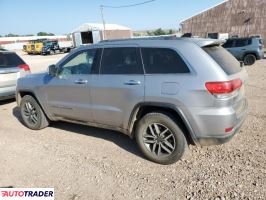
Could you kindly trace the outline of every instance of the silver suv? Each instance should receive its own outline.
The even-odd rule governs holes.
[[[212,145],[226,142],[239,130],[245,118],[247,109],[247,102],[245,96],[244,86],[247,80],[247,74],[245,68],[241,68],[239,63],[231,54],[221,47],[221,42],[216,40],[192,39],[179,39],[173,40],[155,39],[106,41],[95,45],[83,46],[73,51],[55,65],[49,66],[49,72],[40,74],[32,75],[19,79],[17,86],[17,102],[20,107],[22,117],[25,125],[31,129],[37,130],[47,127],[50,121],[65,121],[116,130],[135,138],[140,149],[147,158],[157,163],[166,164],[174,163],[182,157],[188,144]]]
[[[2,49],[0,49],[0,100],[6,99],[13,98],[15,97],[16,85],[17,79],[26,75],[30,73],[30,69],[28,65],[14,52]]]

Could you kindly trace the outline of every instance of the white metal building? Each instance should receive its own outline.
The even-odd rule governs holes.
[[[101,23],[85,23],[80,26],[72,31],[72,35],[74,44],[74,46],[79,46],[83,44],[91,44],[96,43],[104,39],[118,39],[131,38],[132,36],[132,32],[130,28],[123,26],[115,24],[105,24],[105,26]]]

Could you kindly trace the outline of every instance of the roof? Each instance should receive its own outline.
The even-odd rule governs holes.
[[[103,30],[104,28],[103,24],[101,23],[85,23],[83,24],[77,28],[72,31],[72,33],[75,32],[83,32],[95,30]],[[116,24],[105,24],[105,30],[131,30],[130,28]]]
[[[211,7],[204,10],[194,15],[180,21],[180,25],[181,24],[186,21],[190,19],[203,13],[214,8],[219,6],[229,1],[230,0],[224,0],[224,1]]]
[[[173,46],[179,43],[185,43],[183,42],[193,43],[201,47],[212,46],[220,45],[226,42],[224,41],[226,40],[221,40],[205,38],[183,38],[177,37],[179,38],[164,37],[160,37],[162,38],[142,38],[136,39],[138,38],[130,39],[112,40],[108,40],[102,41],[98,44],[136,44],[141,46],[143,44],[154,44],[158,43],[165,44],[169,44],[172,46]]]

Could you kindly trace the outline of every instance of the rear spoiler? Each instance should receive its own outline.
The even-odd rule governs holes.
[[[196,44],[201,47],[208,47],[219,46],[223,45],[226,41],[227,40],[213,39],[197,38],[183,38],[181,39],[188,40],[195,43]]]

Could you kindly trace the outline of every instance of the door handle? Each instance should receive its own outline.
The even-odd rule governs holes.
[[[75,80],[75,84],[87,84],[89,82],[87,80],[79,79],[80,80]]]
[[[245,49],[240,49],[243,50],[247,50]]]
[[[139,85],[142,83],[140,81],[134,80],[130,80],[123,83],[126,85]]]

